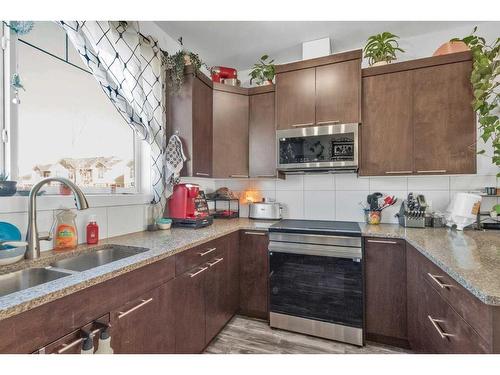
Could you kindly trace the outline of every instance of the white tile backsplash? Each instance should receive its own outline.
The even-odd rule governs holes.
[[[304,186],[304,176],[302,175],[288,175],[285,180],[281,179],[277,179],[276,182],[276,190],[279,191],[289,190],[293,190],[297,191],[298,190],[302,191]]]
[[[331,174],[309,174],[304,176],[304,190],[335,190],[335,176]]]
[[[284,218],[303,219],[304,217],[304,193],[302,190],[288,191],[282,191],[276,190],[276,200],[283,205],[283,209],[282,213]]]
[[[370,186],[370,192],[380,192],[383,194],[387,194],[394,195],[393,190],[402,191],[406,191],[408,188],[408,177],[371,177],[369,182]]]
[[[304,218],[312,220],[335,220],[335,191],[331,190],[323,191],[318,191],[304,190]]]
[[[370,187],[370,178],[366,177],[359,177],[354,173],[350,173],[348,174],[339,174],[335,175],[335,188],[338,192],[338,190],[344,190],[349,191],[354,190],[369,191]]]
[[[465,175],[461,176],[450,176],[450,190],[461,190],[465,191],[476,190],[481,190],[485,187],[492,187],[497,185],[497,178],[493,175],[489,176],[475,175]]]
[[[120,206],[107,208],[107,220],[108,236],[111,237],[141,231],[147,229],[146,208],[148,206],[137,205],[139,206]]]
[[[408,176],[408,192],[416,191],[418,192],[422,190],[439,190],[441,191],[450,189],[450,176]]]
[[[336,191],[335,196],[335,207],[336,215],[335,219],[342,221],[355,221],[360,222],[364,221],[364,215],[362,207],[359,204],[359,202],[365,202],[369,193],[368,190],[360,190],[358,191]]]

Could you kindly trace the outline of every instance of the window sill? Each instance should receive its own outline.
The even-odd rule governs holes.
[[[121,206],[132,205],[140,205],[149,204],[153,198],[153,194],[116,194],[96,195],[88,194],[86,195],[90,208],[99,207]],[[75,207],[73,195],[46,195],[37,197],[37,210],[54,210],[64,208],[71,208]],[[28,197],[24,196],[13,196],[9,197],[0,197],[0,213],[4,213],[27,212],[28,208]]]

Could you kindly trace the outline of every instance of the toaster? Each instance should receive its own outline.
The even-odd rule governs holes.
[[[249,208],[249,218],[254,219],[277,220],[281,220],[281,210],[282,208],[280,204],[276,202],[259,202],[257,203],[250,203]]]

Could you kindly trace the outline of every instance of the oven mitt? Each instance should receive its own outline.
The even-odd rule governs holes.
[[[184,162],[186,161],[186,157],[184,153],[181,139],[176,135],[172,135],[169,140],[167,145],[166,156],[166,176],[167,198],[172,194],[174,185],[180,182],[180,173],[183,167]]]

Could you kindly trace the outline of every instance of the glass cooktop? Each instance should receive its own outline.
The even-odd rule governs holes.
[[[361,230],[358,223],[355,222],[339,221],[303,220],[284,219],[270,226],[269,231],[272,232],[305,233],[316,234],[325,234],[338,235],[361,236]]]

